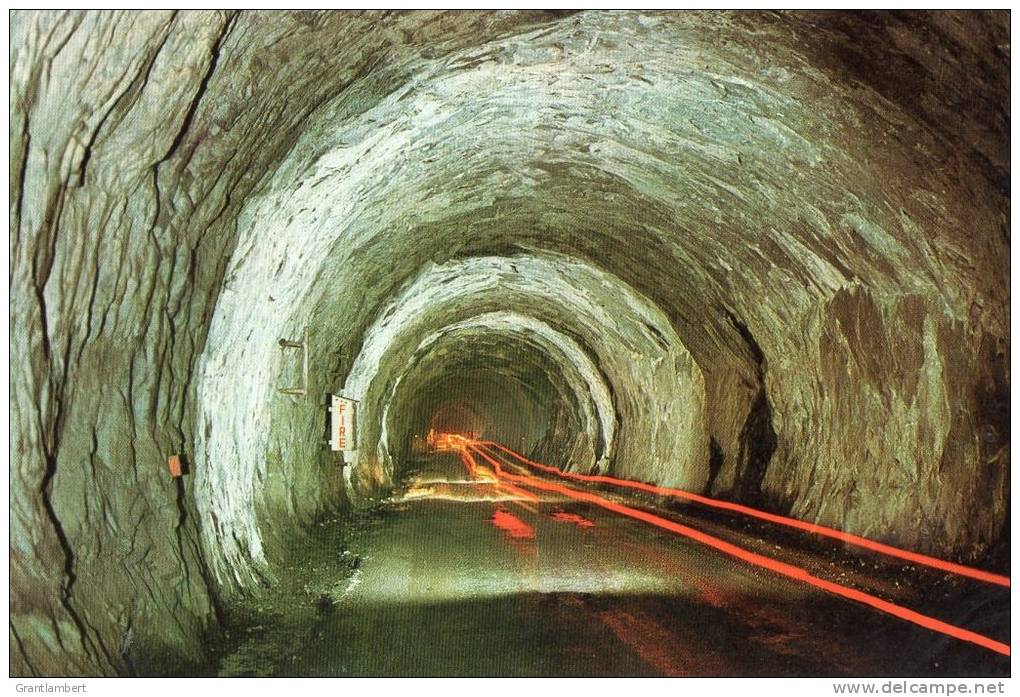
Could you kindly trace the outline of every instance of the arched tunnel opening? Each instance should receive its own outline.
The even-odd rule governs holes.
[[[553,452],[568,456],[575,452],[575,440],[583,441],[588,450],[578,456],[594,457],[602,437],[589,393],[576,394],[572,388],[584,390],[586,386],[569,383],[562,374],[563,368],[538,346],[509,332],[480,334],[467,330],[460,337],[447,334],[426,349],[427,353],[410,366],[407,374],[394,388],[395,393],[384,411],[387,425],[387,448],[395,462],[407,462],[412,445],[431,434],[452,433],[509,444],[521,452],[540,458],[543,452]]]
[[[992,12],[19,12],[11,14],[11,545],[10,664],[13,675],[1009,675],[1010,296],[1009,13]],[[332,448],[322,400],[332,395],[347,404],[344,447]],[[479,653],[480,636],[504,648]]]

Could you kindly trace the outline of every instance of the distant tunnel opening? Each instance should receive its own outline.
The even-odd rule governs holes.
[[[586,383],[580,371],[566,357],[514,332],[468,331],[443,336],[412,364],[395,388],[391,401],[385,407],[387,422],[384,447],[397,464],[409,458],[409,446],[432,430],[471,434],[473,438],[497,440],[536,457],[552,455],[559,467],[580,466],[588,468],[605,455],[605,443],[612,433],[604,434],[599,408],[608,409],[610,405],[596,403],[597,387]]]

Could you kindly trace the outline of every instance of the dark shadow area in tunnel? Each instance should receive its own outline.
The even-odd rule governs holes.
[[[581,434],[589,436],[591,427],[582,415],[582,406],[591,396],[578,393],[579,386],[563,374],[563,366],[540,346],[522,338],[490,332],[468,333],[445,341],[441,341],[416,358],[398,387],[388,408],[388,444],[398,469],[403,461],[428,455],[428,433],[452,432],[476,438],[496,440],[533,456],[557,453],[561,458],[570,453]],[[600,430],[593,443],[602,444],[604,439]]]
[[[776,435],[772,425],[772,411],[763,385],[752,404],[739,438],[740,448],[738,455],[738,485],[735,498],[752,505],[769,506],[772,510],[786,514],[789,510],[789,504],[775,501],[766,502],[762,489],[762,483],[776,446]]]
[[[242,639],[223,646],[217,674],[228,676],[675,676],[822,676],[985,677],[1010,675],[1009,659],[914,626],[892,623],[874,613],[827,598],[802,599],[755,597],[742,598],[739,607],[718,607],[697,598],[645,593],[530,592],[446,601],[403,599],[333,611],[308,603],[284,616],[238,618],[235,627]],[[813,627],[826,627],[825,636],[814,636]]]
[[[783,21],[792,20],[791,28],[804,39],[800,43],[813,64],[840,82],[863,84],[913,113],[920,121],[955,134],[966,146],[976,165],[982,169],[989,181],[1006,197],[1010,195],[1009,140],[989,136],[996,129],[1007,128],[1010,121],[1008,97],[1003,99],[1000,90],[1008,89],[1010,30],[1008,14],[973,10],[953,13],[928,12],[918,13],[873,10],[849,13],[828,11],[784,15]],[[756,27],[777,21],[774,15],[755,16]],[[946,46],[953,46],[951,61],[943,58]]]
[[[715,481],[721,470],[724,463],[725,456],[717,440],[711,436],[709,443],[710,456],[709,463],[709,477],[704,489],[707,494],[712,491]]]
[[[397,469],[407,457],[419,458],[429,453],[429,437],[444,433],[454,433],[474,438],[503,438],[531,450],[546,433],[549,426],[549,393],[537,388],[534,383],[525,384],[519,379],[481,368],[462,368],[454,374],[439,377],[419,390],[409,407],[397,406],[399,410],[391,416],[395,435],[390,444]]]
[[[308,629],[313,650],[281,669],[280,675],[365,676],[778,676],[1008,676],[1009,659],[921,630],[891,631],[881,624],[846,619],[846,613],[822,600],[782,606],[785,620],[808,627],[819,622],[847,635],[847,646],[813,643],[810,636],[796,632],[775,634],[778,624],[759,616],[747,642],[747,625],[711,605],[654,594],[614,595],[537,592],[457,602],[381,605],[347,616],[333,616]],[[871,637],[874,643],[868,654],[855,655],[850,647]],[[349,651],[345,647],[364,646],[368,636],[378,643],[375,651]],[[422,627],[437,628],[428,642],[421,642]],[[682,616],[687,627],[680,630],[668,618]],[[668,635],[674,640],[663,647],[654,643]]]
[[[789,504],[775,501],[766,502],[762,487],[766,472],[777,445],[777,436],[772,424],[772,408],[765,388],[765,378],[768,363],[761,347],[745,323],[731,312],[727,311],[727,317],[744,342],[753,361],[758,387],[757,393],[752,402],[739,436],[739,451],[737,457],[738,474],[735,498],[753,505],[772,505],[775,510],[785,513],[789,512]],[[713,450],[711,455],[716,456],[717,450]]]

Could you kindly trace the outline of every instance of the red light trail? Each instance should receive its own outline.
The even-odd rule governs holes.
[[[504,531],[513,539],[535,539],[535,533],[532,527],[516,516],[502,509],[497,509],[491,516],[490,521],[494,526]]]
[[[490,441],[479,441],[474,445],[495,447],[533,468],[564,478],[583,482],[604,484],[638,490],[653,494],[678,498],[710,507],[734,512],[826,537],[933,568],[1008,588],[1011,584],[1008,577],[895,547],[828,527],[763,511],[743,505],[707,497],[683,490],[656,486],[644,483],[601,475],[588,475],[566,472],[545,464],[534,462],[496,442]]]
[[[747,563],[766,569],[840,597],[855,601],[919,626],[983,647],[1006,656],[1010,655],[1009,645],[884,600],[873,595],[813,576],[806,570],[747,550],[692,528],[647,512],[614,502],[592,493],[573,489],[567,486],[525,475],[516,475],[505,472],[500,464],[476,443],[464,439],[465,455],[473,464],[478,464],[467,449],[473,450],[492,466],[497,476],[530,488],[556,493],[573,499],[598,506],[614,513],[647,523],[690,539]]]
[[[594,526],[594,522],[582,516],[575,514],[562,511],[558,511],[551,515],[551,518],[559,522],[564,522],[571,523],[580,528],[589,528]]]

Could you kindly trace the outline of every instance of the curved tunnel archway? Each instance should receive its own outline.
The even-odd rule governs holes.
[[[977,563],[1005,538],[1009,499],[1009,140],[999,47],[1008,45],[1008,21],[996,16],[588,12],[563,15],[519,14],[20,13],[12,25],[12,421],[12,551],[18,664],[45,673],[72,662],[86,672],[126,671],[114,647],[127,630],[184,605],[173,631],[143,641],[188,660],[219,599],[254,591],[274,578],[273,556],[324,512],[361,507],[386,495],[411,457],[412,442],[433,427],[475,429],[567,471],[602,474],[734,500],[944,557]],[[319,394],[336,391],[359,400],[358,451],[342,460],[322,447]],[[309,332],[309,398],[296,402],[277,390],[296,379],[294,357],[277,344]],[[108,611],[80,595],[83,578],[110,578]],[[193,466],[184,480],[169,480],[160,464],[179,453]],[[903,80],[855,67],[890,62],[905,68]],[[170,586],[150,582],[169,568],[188,571]],[[961,102],[973,106],[970,120],[950,114]]]
[[[604,401],[608,396],[602,383],[590,385],[572,364],[561,365],[556,362],[569,360],[563,354],[557,355],[555,346],[544,346],[518,334],[523,329],[544,326],[509,314],[494,313],[449,327],[442,335],[430,337],[419,346],[416,359],[406,372],[400,375],[384,411],[389,425],[396,421],[416,422],[406,414],[420,414],[432,428],[441,428],[442,424],[432,422],[450,402],[450,396],[474,403],[473,416],[453,432],[472,432],[478,437],[494,438],[532,452],[542,443],[567,435],[576,441],[578,450],[562,442],[548,442],[546,447],[561,448],[558,452],[595,462],[605,455],[605,445],[600,452],[595,448],[612,439],[613,416],[599,413],[605,420],[597,420],[591,389]],[[388,440],[397,445],[407,443],[407,428],[387,427]],[[612,408],[606,400],[598,405],[603,411]]]

